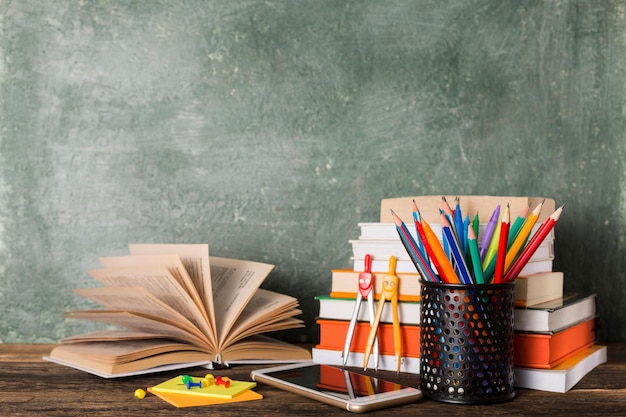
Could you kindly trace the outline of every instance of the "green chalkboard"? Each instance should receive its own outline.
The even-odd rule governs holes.
[[[0,1],[0,342],[50,342],[91,328],[89,323],[63,320],[63,311],[90,306],[70,289],[95,284],[84,270],[98,265],[98,257],[124,254],[128,243],[209,243],[212,255],[264,261],[277,266],[263,286],[299,297],[307,327],[283,336],[288,339],[315,342],[319,333],[314,322],[318,306],[313,297],[330,291],[330,269],[350,267],[350,239],[358,238],[358,222],[378,220],[381,198],[426,194],[534,195],[551,197],[567,207],[557,227],[555,269],[564,271],[566,291],[597,292],[603,340],[626,339],[626,212],[624,87],[626,83],[626,6],[621,1],[566,1],[505,2],[493,0],[439,1],[118,1]]]

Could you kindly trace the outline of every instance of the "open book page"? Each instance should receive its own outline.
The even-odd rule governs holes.
[[[68,318],[89,320],[106,323],[129,329],[136,332],[159,334],[174,339],[185,341],[196,346],[203,347],[208,351],[213,350],[206,337],[198,332],[190,332],[180,327],[178,323],[165,320],[160,317],[156,317],[127,311],[105,310],[78,310],[65,313],[64,316]]]
[[[100,330],[92,332],[68,337],[61,340],[61,343],[81,342],[85,342],[89,341],[94,342],[96,341],[105,342],[128,340],[166,339],[170,337],[163,334],[124,330]]]
[[[157,318],[161,318],[177,325],[177,326],[206,340],[206,344],[215,348],[209,338],[201,332],[190,320],[180,313],[164,303],[142,287],[127,288],[111,287],[103,288],[90,288],[74,289],[76,293],[93,301],[111,310],[128,311],[134,313],[139,313]]]
[[[262,335],[256,335],[231,345],[225,349],[221,356],[222,361],[228,364],[228,362],[255,363],[263,363],[266,361],[272,361],[279,360],[283,362],[294,361],[311,361],[311,355],[308,349],[298,346],[290,344]]]
[[[257,336],[262,333],[266,333],[303,327],[304,323],[302,320],[293,318],[293,314],[301,314],[301,310],[295,310],[283,316],[279,316],[277,319],[256,324],[249,328],[244,329],[231,339],[227,341],[225,349],[242,340],[252,336]]]
[[[106,268],[87,271],[89,274],[106,287],[118,287],[123,288],[140,286],[144,288],[160,300],[182,314],[190,320],[215,344],[214,328],[211,328],[189,295],[171,274],[166,267],[159,265],[151,266]]]
[[[186,351],[191,351],[204,352],[208,360],[208,352],[201,348],[180,343],[169,340],[155,339],[145,340],[129,340],[122,343],[94,342],[77,343],[69,345],[64,345],[66,351],[70,350],[83,355],[89,356],[90,359],[102,362],[111,363],[123,363],[158,354],[167,352]]]
[[[209,317],[209,323],[214,332],[214,338],[216,339],[215,333],[217,333],[215,323],[213,300],[213,295],[209,257],[209,249],[208,244],[129,244],[129,251],[131,255],[162,255],[175,254],[179,256],[205,306],[205,310]]]
[[[114,343],[104,342],[93,342],[62,344],[54,348],[46,359],[64,365],[92,373],[105,378],[127,376],[149,372],[155,372],[159,370],[176,369],[182,366],[207,365],[215,356],[195,347],[166,340],[153,339],[153,340],[133,340]]]
[[[126,256],[106,257],[100,258],[101,264],[107,268],[140,266],[153,265],[161,265],[165,266],[187,292],[193,300],[205,319],[205,322],[209,323],[211,322],[206,311],[204,304],[193,282],[179,256],[175,254],[166,255],[140,255]]]
[[[274,265],[249,261],[215,257],[210,257],[211,274],[213,281],[213,294],[215,311],[216,327],[219,340],[225,340],[231,328],[241,313],[272,269]]]
[[[279,322],[302,313],[296,309],[298,302],[296,298],[282,294],[263,289],[258,289],[254,295],[244,308],[229,332],[226,337],[220,338],[220,346],[221,348],[249,335],[266,331],[263,326],[268,325],[277,321]],[[299,319],[294,323],[289,322],[289,324],[301,327],[302,323]]]

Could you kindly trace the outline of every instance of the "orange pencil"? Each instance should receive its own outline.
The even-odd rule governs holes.
[[[422,226],[431,252],[430,256],[438,271],[441,280],[446,283],[461,283],[443,249],[439,240],[428,223],[423,219],[421,219]]]
[[[508,242],[508,237],[510,225],[510,207],[507,203],[502,218],[498,246],[496,257],[496,262],[494,278],[494,283],[497,284],[502,283],[504,272],[505,260]]]

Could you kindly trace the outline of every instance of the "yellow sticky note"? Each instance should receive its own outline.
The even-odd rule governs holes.
[[[222,385],[213,384],[205,387],[191,387],[189,390],[186,385],[182,381],[183,376],[181,375],[161,383],[151,388],[151,392],[158,393],[171,393],[192,396],[199,396],[212,398],[231,399],[256,386],[255,382],[231,380],[228,388]],[[194,381],[199,381],[201,378],[194,378]]]
[[[257,400],[263,399],[262,395],[251,390],[246,391],[232,398],[221,398],[174,393],[160,392],[155,392],[152,387],[148,387],[148,391],[174,406],[179,408],[223,404]]]

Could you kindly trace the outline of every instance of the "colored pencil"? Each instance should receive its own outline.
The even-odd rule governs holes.
[[[452,220],[453,214],[454,214],[452,209],[448,203],[446,197],[442,195],[441,207],[440,205],[441,209],[442,210],[448,219],[449,222],[453,221]]]
[[[486,253],[482,263],[483,269],[487,268],[490,262],[494,259],[498,249],[500,232],[501,226],[502,225],[501,218],[502,216],[499,218],[491,239]]]
[[[496,256],[496,260],[494,276],[493,282],[496,284],[502,283],[504,272],[504,267],[507,249],[509,229],[510,229],[510,208],[508,203],[504,210],[501,223],[498,248]]]
[[[454,231],[456,232],[456,237],[462,254],[465,255],[465,234],[463,226],[463,219],[462,212],[460,206],[460,198],[456,196],[455,201],[454,219],[455,225]]]
[[[488,264],[483,268],[483,274],[486,282],[490,282],[492,281],[496,266],[496,256],[495,256],[490,259],[490,260]]]
[[[509,233],[508,246],[510,248],[514,240],[521,229],[528,215],[529,210],[531,205],[526,205],[524,209],[520,213],[513,223],[511,225]]]
[[[516,258],[518,257],[527,241],[534,226],[541,212],[544,203],[542,200],[536,207],[527,217],[510,247],[507,252],[504,268],[505,274],[508,272]]]
[[[528,215],[529,206],[526,206],[518,216],[513,224],[510,225],[507,247],[507,254],[510,249],[513,242],[515,238],[519,232]],[[496,264],[496,259],[495,257],[490,260],[487,266],[484,267],[483,272],[484,276],[487,281],[491,281],[495,272]],[[505,263],[505,274],[507,267]]]
[[[476,236],[473,227],[469,226],[467,231],[468,239],[468,248],[470,255],[473,267],[474,273],[474,280],[476,284],[483,284],[484,280],[479,251]]]
[[[510,282],[515,280],[521,271],[540,245],[559,219],[563,209],[563,205],[548,217],[529,241],[504,277],[504,282]]]
[[[456,268],[459,272],[458,275],[463,284],[471,284],[472,280],[463,255],[460,248],[459,243],[452,230],[449,223],[444,215],[441,213],[441,222],[443,237],[447,242],[452,256],[455,262]]]
[[[446,283],[461,283],[444,251],[438,238],[426,220],[422,218],[421,222],[428,245],[427,247],[430,248],[430,257],[436,268],[442,281]]]
[[[454,222],[454,211],[449,204],[445,196],[442,196],[442,197],[440,212],[444,214],[448,220],[451,226],[455,233],[456,233]],[[446,249],[446,253],[448,254],[449,259],[451,259],[450,255],[449,250]],[[447,248],[445,244],[443,248]]]
[[[491,241],[495,229],[500,216],[500,204],[498,204],[494,210],[490,219],[488,223],[484,234],[480,243],[479,251],[482,263],[485,257]]]
[[[437,282],[438,280],[430,266],[426,261],[422,252],[413,238],[405,224],[396,213],[391,211],[397,231],[404,246],[423,279],[432,282]]]
[[[469,215],[466,215],[464,219],[462,228],[464,235],[463,243],[462,245],[462,249],[466,257],[468,256],[468,250],[467,233],[467,229],[469,225],[470,221],[469,219]]]
[[[413,212],[417,213],[417,216],[414,216],[415,226],[420,240],[423,246],[427,256],[430,260],[434,266],[438,275],[441,275],[440,270],[441,267],[436,258],[433,258],[433,252],[423,227],[421,214],[414,200],[413,203]]]
[[[420,247],[424,256],[425,261],[430,265],[430,261],[428,251],[426,250],[424,242],[423,243],[424,238],[420,232],[421,224],[419,224],[421,216],[416,204],[413,200],[413,207],[412,214],[414,222],[416,229],[417,235],[415,240]]]
[[[474,231],[474,234],[476,238],[476,240],[478,240],[479,234],[480,222],[479,213],[477,212],[474,217],[472,221],[472,227]]]

